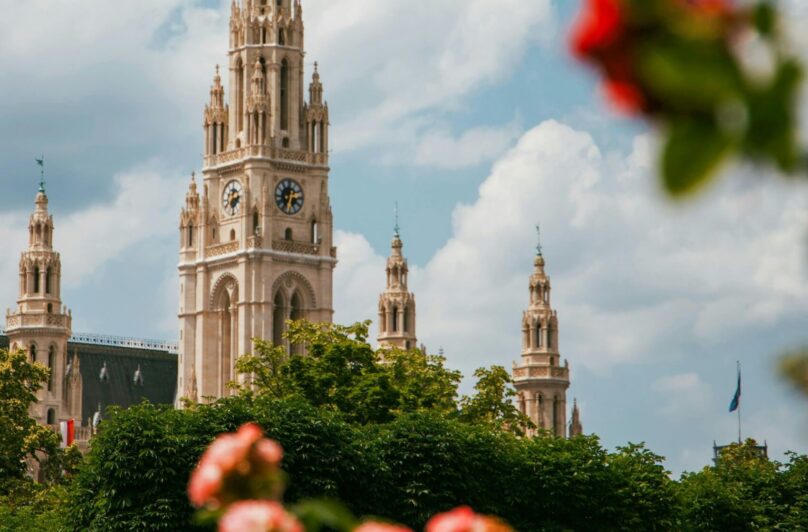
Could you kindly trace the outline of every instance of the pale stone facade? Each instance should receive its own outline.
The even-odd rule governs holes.
[[[523,348],[520,363],[514,363],[513,378],[517,394],[518,408],[531,419],[538,429],[532,433],[544,431],[559,437],[566,436],[567,419],[566,392],[570,384],[569,366],[567,360],[562,363],[559,351],[558,318],[557,313],[551,306],[551,286],[550,279],[545,272],[545,261],[539,244],[534,262],[534,271],[529,280],[530,303],[522,318],[522,340]],[[580,421],[580,416],[576,404],[573,413],[569,436],[580,435],[583,431]]]
[[[37,395],[38,402],[32,406],[32,416],[40,423],[53,425],[71,418],[81,418],[81,375],[73,370],[69,359],[67,343],[71,335],[72,316],[61,300],[61,257],[53,248],[54,225],[53,218],[48,211],[48,199],[42,182],[35,201],[35,209],[30,217],[28,227],[29,239],[28,248],[22,252],[19,267],[19,295],[15,312],[7,311],[6,320],[6,332],[11,350],[21,349],[28,352],[31,361],[39,362],[51,370],[50,378]]]
[[[408,266],[407,261],[402,252],[403,245],[397,223],[391,246],[391,255],[387,258],[386,269],[386,289],[379,297],[378,320],[378,341],[381,347],[396,347],[402,349],[417,348],[416,325],[416,306],[414,294],[408,291]]]
[[[228,382],[236,380],[235,358],[252,350],[252,338],[265,338],[282,345],[285,320],[305,318],[319,323],[332,321],[332,277],[337,258],[332,237],[333,222],[328,189],[328,109],[315,63],[308,102],[304,101],[304,33],[301,2],[246,0],[240,5],[233,2],[230,22],[229,99],[227,105],[218,67],[204,115],[205,147],[202,191],[192,179],[180,220],[180,344],[177,395],[195,401],[229,394]]]

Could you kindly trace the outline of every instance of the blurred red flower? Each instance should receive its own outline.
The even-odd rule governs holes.
[[[260,501],[249,500],[233,503],[219,522],[219,532],[304,532],[304,528],[294,516],[286,512],[281,504],[270,501]]]
[[[497,519],[489,516],[477,514],[468,506],[462,506],[448,512],[438,514],[431,518],[425,527],[425,532],[513,532],[513,529]]]
[[[205,452],[190,479],[188,490],[190,502],[197,507],[207,506],[218,507],[221,503],[221,495],[225,480],[232,475],[247,475],[251,473],[263,473],[277,470],[283,455],[282,447],[275,441],[263,438],[263,431],[255,423],[248,423],[239,428],[237,432],[218,436]]]

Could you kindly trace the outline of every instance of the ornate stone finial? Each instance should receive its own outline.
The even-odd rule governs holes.
[[[537,257],[543,256],[542,255],[541,233],[540,224],[536,224],[537,238],[537,242],[536,253]]]
[[[398,203],[399,202],[395,202],[395,207],[394,209],[395,217],[394,234],[395,238],[400,238],[399,214]]]
[[[314,63],[314,74],[317,75],[318,75],[318,63],[316,60]]]
[[[39,192],[44,194],[45,192],[44,166],[44,153],[41,158],[35,158],[36,162],[40,167],[40,173]]]

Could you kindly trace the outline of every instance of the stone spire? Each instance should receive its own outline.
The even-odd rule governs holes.
[[[513,372],[514,384],[517,390],[519,409],[532,420],[539,430],[562,437],[566,434],[566,391],[569,386],[569,370],[566,361],[562,364],[559,352],[558,321],[557,312],[551,307],[551,282],[545,271],[545,261],[539,240],[534,261],[534,270],[529,279],[529,306],[523,313],[522,322],[523,349],[520,362],[514,364]]]
[[[306,119],[306,135],[308,139],[308,151],[316,153],[328,153],[329,114],[328,105],[323,99],[323,86],[321,81],[317,62],[315,62],[312,80],[309,86],[309,102],[304,105],[304,112]]]
[[[584,434],[583,433],[583,428],[580,419],[580,414],[579,409],[577,403],[577,399],[574,399],[570,425],[569,430],[569,436],[570,438]]]
[[[53,248],[54,225],[53,218],[48,211],[48,198],[45,192],[43,171],[35,201],[34,210],[29,219],[28,229],[29,237],[28,248],[22,252],[19,267],[19,295],[15,312],[7,311],[6,320],[6,330],[12,349],[21,349],[27,351],[31,360],[43,364],[51,370],[51,375],[46,385],[37,395],[38,402],[33,405],[31,415],[41,423],[54,424],[70,417],[72,413],[65,405],[65,396],[67,356],[67,342],[71,334],[71,314],[62,304],[60,295],[61,287],[61,265],[60,256]],[[44,161],[37,158],[37,163],[44,168]]]
[[[397,347],[403,349],[417,348],[416,327],[416,306],[414,294],[408,291],[408,266],[407,261],[402,252],[403,248],[398,222],[397,207],[396,209],[396,221],[393,238],[391,244],[391,255],[387,258],[386,273],[386,290],[380,295],[379,304],[379,332],[378,341],[382,347]]]
[[[215,155],[226,150],[228,143],[228,131],[229,109],[224,100],[225,93],[221,81],[219,67],[217,64],[213,81],[210,91],[210,102],[205,106],[204,113],[205,147],[205,155]]]

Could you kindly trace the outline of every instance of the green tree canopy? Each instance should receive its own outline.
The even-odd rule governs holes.
[[[58,454],[59,438],[53,431],[37,423],[30,415],[30,407],[37,401],[36,394],[48,379],[49,371],[43,364],[29,362],[26,354],[22,351],[13,352],[0,348],[0,492],[8,480],[23,478],[26,468],[25,461],[29,459],[40,461],[43,457]]]

